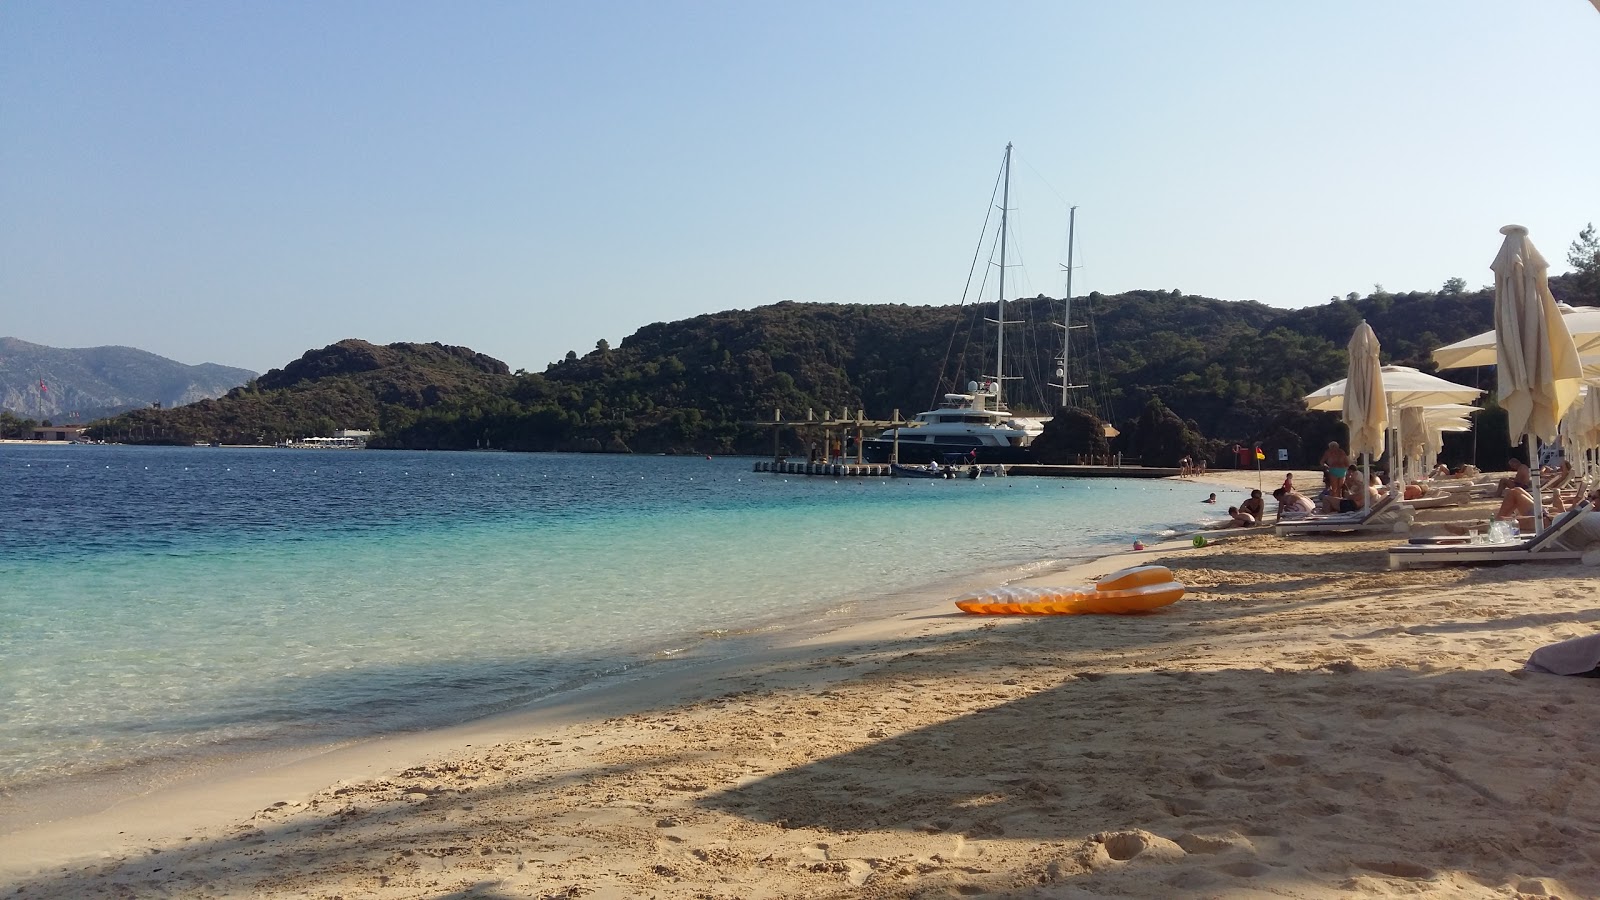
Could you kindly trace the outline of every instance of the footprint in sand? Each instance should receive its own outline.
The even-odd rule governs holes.
[[[1102,845],[1109,860],[1126,861],[1138,858],[1149,860],[1169,861],[1182,858],[1187,854],[1179,844],[1158,835],[1139,830],[1097,834],[1093,839]]]
[[[1355,865],[1363,869],[1392,877],[1422,879],[1429,879],[1435,877],[1436,871],[1425,866],[1407,861],[1396,860],[1394,861],[1355,861]]]

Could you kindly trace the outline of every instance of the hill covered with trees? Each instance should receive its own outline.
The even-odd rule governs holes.
[[[94,436],[133,441],[259,443],[359,427],[379,432],[370,446],[398,448],[763,453],[772,448],[770,422],[776,410],[788,421],[863,410],[868,419],[915,412],[993,371],[992,304],[960,306],[783,303],[645,326],[613,347],[602,341],[583,356],[574,352],[542,373],[510,372],[504,364],[464,348],[427,344],[374,345],[351,339],[319,350],[215,399],[174,410],[141,410],[99,423]],[[1171,291],[1137,291],[1075,299],[1073,319],[1090,325],[1073,337],[1074,404],[1123,430],[1112,449],[1138,456],[1191,452],[1217,459],[1221,445],[1267,439],[1306,455],[1340,430],[1335,416],[1307,413],[1300,397],[1344,375],[1346,342],[1360,320],[1369,321],[1381,339],[1385,361],[1432,370],[1431,350],[1492,327],[1492,292],[1451,280],[1440,291],[1351,295],[1302,309],[1281,309],[1246,301],[1223,301]],[[1060,304],[1049,297],[1010,302],[1007,317],[1022,322],[1008,333],[1008,398],[1015,410],[1054,414],[1060,391],[1048,388],[1060,350]],[[1558,299],[1576,304],[1600,304],[1600,289],[1581,272],[1551,280]],[[1439,374],[1466,383],[1493,384],[1484,372],[1458,370]],[[803,440],[791,431],[784,439],[794,447]]]

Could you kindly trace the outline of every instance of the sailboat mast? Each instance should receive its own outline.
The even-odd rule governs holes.
[[[1004,376],[1003,361],[1004,357],[1005,297],[1004,287],[1006,270],[1007,220],[1009,205],[1009,182],[1012,145],[1009,141],[1005,149],[1003,169],[1004,179],[1000,227],[999,288],[997,311],[997,362],[995,371],[996,387],[996,409],[1004,408]]]
[[[1063,339],[1061,385],[1061,408],[1069,406],[1070,368],[1069,362],[1071,318],[1073,259],[1076,207],[1072,206],[1069,212],[1069,239],[1066,278],[1066,294],[1063,321]]]

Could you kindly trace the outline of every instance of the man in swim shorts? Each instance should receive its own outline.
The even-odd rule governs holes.
[[[1343,497],[1344,489],[1343,481],[1347,475],[1350,464],[1350,460],[1348,455],[1337,441],[1331,441],[1321,459],[1320,463],[1324,470],[1330,497],[1339,498]]]

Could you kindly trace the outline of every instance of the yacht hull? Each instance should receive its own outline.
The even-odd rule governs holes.
[[[925,464],[936,459],[942,464],[957,456],[963,462],[972,461],[971,453],[975,448],[977,464],[1023,464],[1032,462],[1032,455],[1028,447],[999,447],[929,441],[915,442],[902,440],[899,444],[899,462],[911,464]],[[893,462],[895,441],[878,438],[868,438],[862,442],[862,454],[866,462],[878,464]]]

